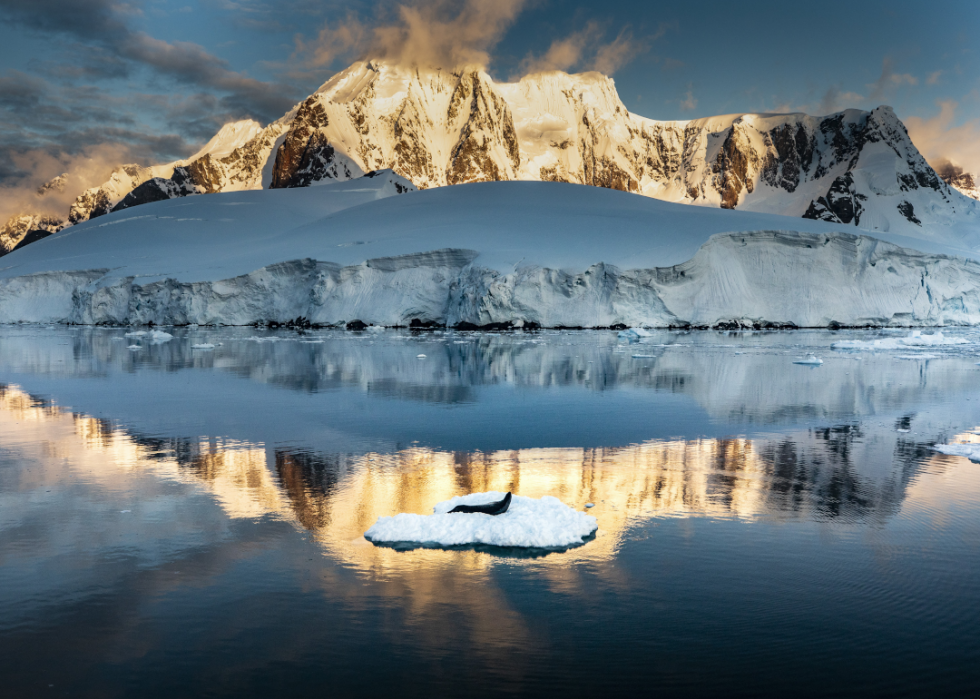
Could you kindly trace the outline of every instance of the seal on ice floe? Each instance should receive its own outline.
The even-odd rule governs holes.
[[[513,493],[509,492],[501,500],[480,505],[458,505],[448,512],[451,513],[482,513],[492,515],[499,515],[505,513],[508,509],[510,505]]]

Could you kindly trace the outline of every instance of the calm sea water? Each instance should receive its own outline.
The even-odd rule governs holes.
[[[877,352],[833,352],[834,340],[904,336],[905,332],[667,333],[627,346],[611,332],[543,332],[526,334],[270,332],[247,329],[171,329],[175,339],[156,345],[113,328],[0,327],[0,684],[3,697],[554,696],[980,696],[980,464],[934,452],[934,443],[980,441],[980,333],[948,331],[968,344]],[[400,551],[372,546],[362,534],[379,516],[418,511],[458,494],[492,489],[530,496],[554,495],[577,509],[592,501],[600,525],[596,539],[568,552],[526,558],[517,551]],[[825,360],[819,368],[792,364],[812,351]]]

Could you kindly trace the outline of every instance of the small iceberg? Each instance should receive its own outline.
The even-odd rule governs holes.
[[[140,345],[136,344],[132,344],[127,347],[127,349],[132,350],[137,350],[141,349]]]
[[[215,345],[210,343],[200,343],[196,344],[192,344],[190,349],[199,350],[211,350],[215,349]]]
[[[823,360],[817,357],[813,354],[809,354],[806,358],[794,360],[793,363],[795,364],[813,366],[819,366],[823,364]]]
[[[974,462],[980,463],[980,444],[975,443],[971,444],[937,444],[932,447],[934,450],[944,454],[956,456],[963,456]]]
[[[597,531],[598,525],[595,517],[573,509],[554,497],[547,496],[537,499],[513,495],[507,512],[497,515],[478,513],[449,513],[459,506],[479,506],[504,501],[506,493],[491,491],[455,497],[435,505],[431,515],[403,513],[388,517],[381,517],[363,536],[374,544],[411,544],[424,547],[453,547],[473,545],[559,550],[581,545]]]
[[[125,333],[125,337],[132,338],[142,338],[147,340],[152,344],[159,344],[170,341],[174,338],[170,333],[154,330],[148,331],[134,331]]]
[[[653,333],[643,328],[636,327],[623,330],[618,332],[617,337],[620,340],[624,340],[631,343],[639,342],[641,338],[651,337]]]
[[[914,330],[907,337],[887,338],[865,341],[857,340],[841,341],[832,343],[831,348],[835,350],[849,350],[870,351],[889,350],[969,344],[968,340],[956,337],[946,338],[940,330],[933,334],[923,334],[918,330]]]

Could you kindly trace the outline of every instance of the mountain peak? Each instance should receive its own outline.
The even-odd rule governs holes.
[[[893,109],[884,104],[869,112],[851,109],[824,116],[743,113],[679,121],[659,121],[631,114],[620,99],[613,79],[599,73],[538,72],[512,82],[496,82],[476,63],[447,67],[407,66],[381,58],[369,58],[340,71],[280,119],[264,128],[250,119],[226,124],[192,159],[146,168],[123,166],[103,186],[87,191],[73,204],[69,219],[73,224],[112,210],[177,196],[248,189],[298,187],[351,178],[389,168],[421,189],[470,182],[501,180],[563,181],[622,190],[669,201],[805,217],[879,230],[924,230],[968,220],[980,224],[980,206],[959,196],[922,158]]]

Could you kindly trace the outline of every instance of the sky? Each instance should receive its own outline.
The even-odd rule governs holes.
[[[980,173],[980,3],[976,0],[865,0],[698,2],[543,0],[171,0],[0,0],[0,197],[36,185],[69,168],[97,185],[120,162],[156,163],[189,156],[228,121],[251,117],[265,124],[277,118],[354,60],[369,57],[443,65],[481,63],[495,80],[511,80],[540,69],[558,69],[574,72],[598,69],[613,77],[628,110],[653,119],[673,120],[732,113],[801,111],[821,115],[849,107],[866,109],[889,103],[906,123],[917,146],[934,164],[945,158]]]

